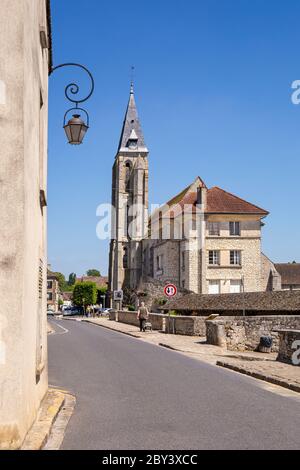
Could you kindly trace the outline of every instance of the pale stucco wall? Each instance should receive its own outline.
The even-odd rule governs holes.
[[[42,50],[40,43],[40,26],[47,29],[46,2],[41,0],[1,0],[0,31],[0,79],[5,83],[6,97],[4,104],[0,104],[0,212],[1,225],[0,234],[0,353],[0,448],[18,448],[36,416],[36,412],[47,389],[46,296],[46,210],[41,211],[39,198],[41,189],[46,192],[47,154],[48,51]],[[42,290],[39,296],[39,279],[42,283]],[[40,266],[43,271],[42,281],[39,276]]]
[[[207,222],[212,221],[220,223],[220,236],[209,236],[208,231],[206,233],[206,241],[205,245],[206,253],[206,293],[208,293],[208,285],[210,280],[220,280],[221,293],[230,293],[230,280],[241,280],[244,276],[245,292],[252,292],[264,290],[262,286],[262,267],[261,244],[261,231],[260,218],[256,216],[251,216],[242,215],[238,216],[222,215],[214,215],[208,217]],[[217,267],[209,265],[208,258],[210,250],[220,250],[220,266]],[[241,251],[241,267],[230,265],[230,251],[234,250]],[[229,229],[229,221],[239,221],[241,228],[240,236],[230,236]]]

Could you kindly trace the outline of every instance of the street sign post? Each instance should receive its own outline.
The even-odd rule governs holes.
[[[164,291],[165,295],[169,298],[172,298],[176,296],[177,292],[177,287],[173,284],[167,284],[164,289]],[[169,310],[168,319],[168,333],[170,333],[170,312]],[[174,332],[174,321],[173,323],[173,334]]]
[[[123,290],[119,289],[121,290],[115,290],[113,296],[114,301],[117,302],[118,302],[119,306],[119,310],[123,309],[122,308],[123,296]]]
[[[165,286],[164,291],[165,295],[170,298],[176,296],[177,292],[177,287],[173,284],[169,284]]]

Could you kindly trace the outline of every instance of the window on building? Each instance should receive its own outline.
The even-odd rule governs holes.
[[[185,286],[185,280],[183,280],[182,283],[182,287],[184,290]]]
[[[241,234],[240,222],[230,222],[229,224],[230,236],[240,236]]]
[[[53,287],[53,281],[47,281],[47,289],[52,289]]]
[[[123,268],[126,269],[128,268],[128,251],[127,247],[124,247],[123,252]]]
[[[230,283],[230,293],[241,293],[242,291],[242,281],[240,280],[231,280]]]
[[[150,252],[149,269],[149,275],[152,277],[154,277],[154,251],[153,247],[150,248]]]
[[[232,265],[236,265],[241,266],[241,251],[233,250],[234,251],[230,251],[230,264]]]
[[[51,293],[47,293],[47,299],[48,301],[52,301],[53,299],[53,294]]]
[[[209,236],[220,236],[220,223],[218,222],[209,222],[208,225],[208,230]]]
[[[209,265],[220,265],[220,251],[214,250],[210,251],[209,252]]]
[[[159,255],[157,257],[157,269],[158,271],[162,271],[163,269],[163,254]]]
[[[215,294],[213,295],[220,294],[220,280],[211,280],[209,281],[208,292],[210,294]]]
[[[182,271],[185,271],[185,252],[183,251],[181,255],[182,259],[181,261],[182,265]]]
[[[130,192],[131,186],[131,174],[132,166],[130,161],[127,161],[125,165],[125,190],[126,192]]]

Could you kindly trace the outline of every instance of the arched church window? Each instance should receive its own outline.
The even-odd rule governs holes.
[[[124,247],[123,252],[123,268],[126,269],[128,268],[128,251],[127,247]]]
[[[145,208],[146,205],[146,174],[144,171],[143,178],[143,204]]]
[[[131,162],[127,161],[125,165],[125,191],[128,192],[130,191],[130,183],[131,171],[132,167]]]

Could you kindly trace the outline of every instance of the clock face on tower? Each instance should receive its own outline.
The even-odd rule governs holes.
[[[137,140],[129,140],[128,145],[129,149],[133,150],[137,149],[137,142],[138,144]]]

